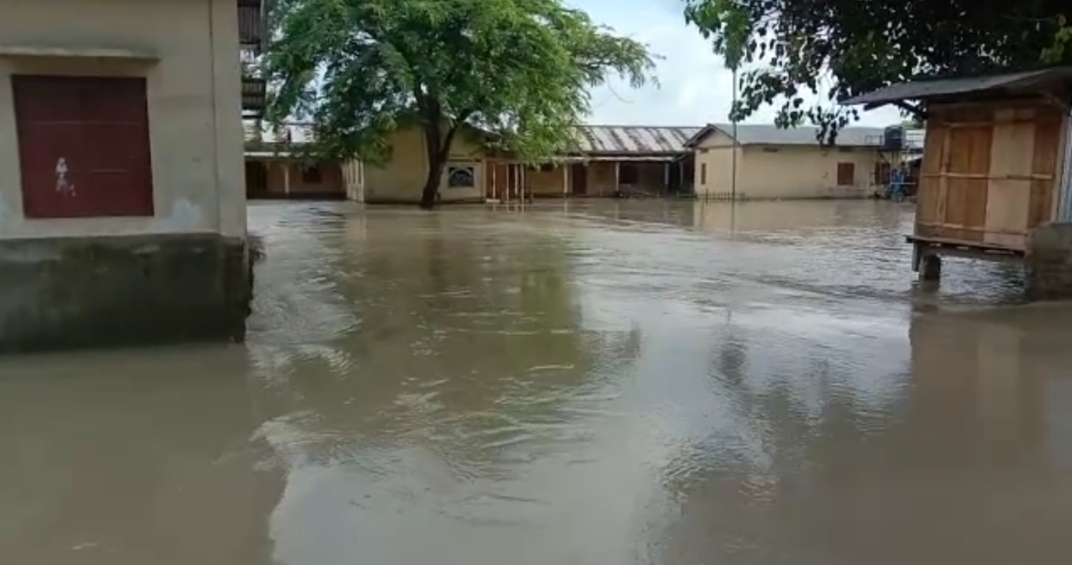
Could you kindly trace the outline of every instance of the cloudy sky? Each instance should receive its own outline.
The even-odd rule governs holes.
[[[731,101],[731,75],[724,67],[720,57],[712,53],[710,46],[694,27],[686,25],[683,15],[684,0],[566,0],[569,5],[586,10],[595,21],[612,27],[619,33],[646,43],[652,52],[663,58],[658,62],[657,73],[660,85],[634,90],[624,83],[616,82],[593,91],[591,123],[634,125],[671,125],[684,126],[726,121]],[[901,120],[898,113],[890,108],[864,114],[859,125],[885,126]],[[747,121],[756,123],[771,122],[776,112],[773,108],[763,108]]]

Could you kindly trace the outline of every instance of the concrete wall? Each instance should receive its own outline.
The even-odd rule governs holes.
[[[408,127],[397,130],[388,136],[387,142],[391,148],[391,155],[385,163],[365,163],[365,203],[418,203],[420,199],[428,169],[428,164],[423,133],[418,127]],[[452,144],[448,159],[448,166],[453,163],[474,166],[476,173],[475,186],[471,188],[448,188],[446,182],[446,168],[441,179],[440,192],[442,202],[484,201],[485,155],[479,146],[458,135]]]
[[[569,186],[569,164],[561,164],[545,170],[538,168],[531,168],[526,171],[526,178],[528,190],[535,196],[550,197],[564,197]]]
[[[727,198],[731,192],[733,152],[737,152],[737,198],[747,199],[866,198],[872,194],[871,178],[876,163],[881,160],[877,149],[858,147],[782,146],[747,146],[734,148],[730,138],[716,131],[697,148],[695,176],[698,196],[710,198]],[[837,175],[838,164],[853,162],[855,173],[852,185],[839,186]],[[702,169],[706,165],[706,183],[701,183]]]
[[[247,245],[237,12],[235,0],[0,0],[0,167],[0,352],[197,339],[242,339],[251,291],[251,274]],[[155,216],[66,219],[24,219],[19,154],[10,76],[14,74],[105,76],[141,76],[146,77]]]
[[[306,181],[303,177],[304,164],[296,161],[282,160],[266,161],[267,171],[267,196],[271,197],[286,198],[331,197],[344,198],[346,194],[346,188],[341,165],[333,163],[323,163],[312,165],[320,171],[320,182]]]
[[[147,78],[155,218],[92,218],[24,221],[23,217],[17,136],[14,127],[0,127],[0,238],[212,232],[244,238],[246,225],[236,0],[0,0],[0,46],[41,53],[63,49],[68,56],[0,56],[0,124],[15,124],[10,75],[14,73],[78,75],[143,76]],[[119,56],[124,54],[156,58],[148,61]],[[103,52],[109,57],[88,57]]]
[[[1031,300],[1063,300],[1072,299],[1072,223],[1051,223],[1032,230],[1029,240],[1029,247],[1025,263],[1027,275],[1026,282],[1026,291]]]

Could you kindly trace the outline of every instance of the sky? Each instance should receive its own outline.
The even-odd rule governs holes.
[[[567,4],[586,11],[594,21],[614,28],[617,33],[647,44],[652,53],[661,57],[656,68],[659,86],[649,85],[635,91],[625,82],[616,80],[592,91],[590,124],[692,126],[715,122],[727,122],[732,98],[731,72],[724,68],[721,57],[713,53],[709,42],[703,39],[696,28],[686,24],[683,16],[684,0],[567,0]],[[862,114],[858,125],[885,126],[899,122],[901,118],[895,109],[887,108]],[[772,123],[777,108],[764,107],[748,119],[748,123]]]

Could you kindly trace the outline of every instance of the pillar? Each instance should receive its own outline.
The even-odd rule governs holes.
[[[569,165],[566,163],[562,163],[563,173],[563,191],[562,189],[563,196],[567,196],[569,193]]]
[[[1027,255],[1025,259],[1026,273],[1026,290],[1029,298],[1033,300],[1072,300],[1072,223],[1051,223],[1034,229],[1030,234]]]
[[[614,190],[616,197],[620,190],[620,162],[616,161],[614,165]]]
[[[281,163],[283,167],[283,173],[284,195],[289,197],[290,193],[290,171],[291,167],[289,161],[282,161]]]
[[[936,282],[940,280],[942,263],[939,255],[932,253],[925,253],[921,258],[919,277],[920,281]]]
[[[664,191],[669,192],[670,190],[670,170],[671,164],[669,161],[664,164]]]

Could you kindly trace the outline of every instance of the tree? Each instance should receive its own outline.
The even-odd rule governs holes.
[[[827,0],[686,0],[685,18],[711,40],[716,53],[724,54],[743,48],[745,61],[756,66],[743,75],[741,98],[731,111],[736,118],[744,119],[766,104],[780,104],[776,123],[785,128],[808,121],[819,127],[820,142],[835,143],[838,129],[859,118],[856,110],[837,106],[840,100],[919,75],[974,74],[1072,62],[1072,48],[1064,49],[1072,36],[1062,13],[1067,12],[1067,3],[1061,0]],[[820,95],[820,102],[806,107],[802,95],[809,92]],[[918,109],[903,104],[904,113],[918,115]]]
[[[273,91],[268,110],[269,120],[278,122],[296,115],[313,122],[316,135],[313,150],[321,156],[379,161],[389,157],[386,134],[404,124],[415,124],[423,130],[429,166],[421,200],[422,208],[435,206],[440,179],[453,140],[463,131],[480,132],[497,147],[530,162],[549,156],[571,144],[572,127],[588,109],[588,88],[618,74],[638,87],[648,80],[653,63],[644,45],[594,24],[584,12],[568,9],[558,0],[278,0],[273,9],[274,38],[263,63]]]

